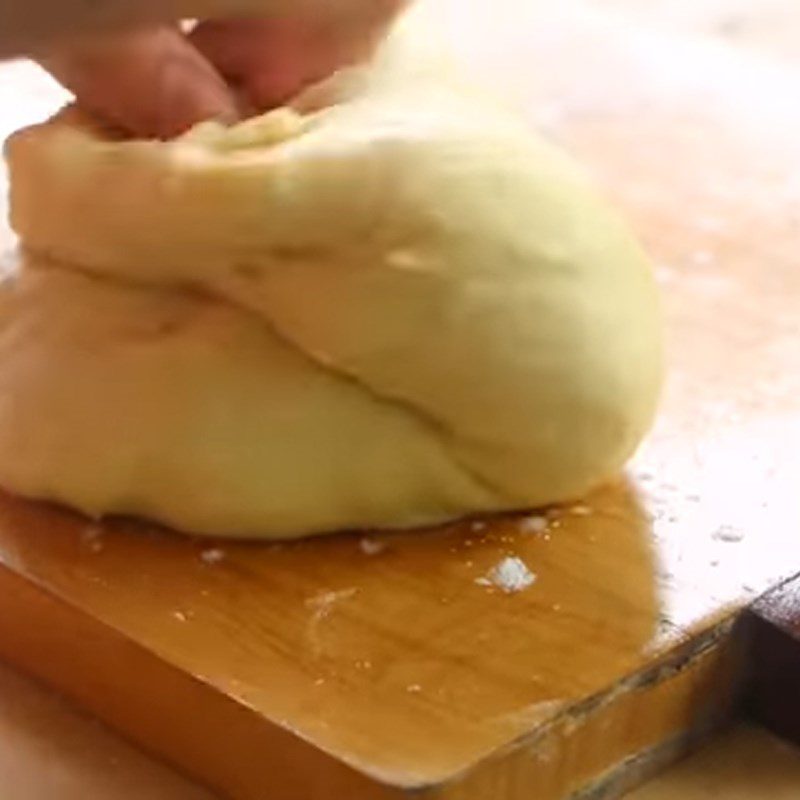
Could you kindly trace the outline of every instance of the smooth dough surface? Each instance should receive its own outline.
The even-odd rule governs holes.
[[[21,270],[0,288],[0,486],[27,496],[60,501],[90,514],[138,514],[190,532],[225,536],[290,537],[354,527],[407,527],[496,510],[524,508],[575,498],[620,469],[651,424],[660,382],[661,354],[657,295],[647,263],[627,229],[570,162],[514,117],[450,82],[377,79],[367,73],[362,81],[329,84],[324,108],[282,109],[229,129],[208,122],[173,142],[118,141],[72,111],[14,136],[9,144],[12,222],[24,245]]]

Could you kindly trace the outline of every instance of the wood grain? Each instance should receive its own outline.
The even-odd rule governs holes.
[[[800,569],[800,504],[796,502],[800,457],[800,273],[795,269],[800,213],[800,112],[785,100],[800,91],[800,74],[790,68],[705,42],[622,24],[618,18],[568,2],[547,10],[528,4],[441,3],[431,10],[455,52],[480,78],[507,88],[524,106],[532,121],[579,156],[633,222],[657,262],[669,332],[670,381],[660,424],[624,479],[571,508],[553,511],[546,531],[536,533],[518,517],[395,536],[346,536],[279,547],[225,544],[221,561],[202,555],[213,546],[129,522],[94,525],[63,510],[0,498],[0,651],[50,681],[143,744],[235,797],[328,800],[401,796],[407,788],[425,789],[429,798],[517,800],[538,786],[544,799],[605,779],[623,759],[703,730],[730,709],[741,674],[739,628],[730,621],[752,598]],[[538,578],[526,592],[508,596],[474,582],[510,553],[522,559]]]

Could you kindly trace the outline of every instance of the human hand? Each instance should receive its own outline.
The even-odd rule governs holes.
[[[318,15],[223,19],[202,21],[187,33],[177,26],[152,26],[122,33],[108,33],[63,45],[37,60],[77,98],[79,104],[99,117],[138,137],[172,138],[196,123],[213,117],[229,121],[279,105],[307,85],[326,76],[338,68],[368,56],[396,14],[405,6],[405,0],[364,0],[346,15],[337,12],[335,3],[321,3]]]

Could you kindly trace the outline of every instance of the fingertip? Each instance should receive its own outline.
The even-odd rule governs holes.
[[[142,98],[142,108],[149,107],[147,118],[152,134],[160,138],[171,138],[184,132],[195,124],[211,119],[233,123],[237,118],[237,104],[232,92],[222,78],[191,47],[187,42],[180,55],[172,52],[171,57],[161,59],[155,70],[152,86],[148,98]]]
[[[213,118],[231,121],[237,118],[235,99],[223,79],[211,64],[174,28],[160,27],[107,37],[100,41],[76,43],[40,61],[76,97],[78,105],[120,127],[136,137],[167,139],[179,135],[198,122]]]

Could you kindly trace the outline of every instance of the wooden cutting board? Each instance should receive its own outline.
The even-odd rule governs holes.
[[[58,509],[0,496],[0,654],[54,685],[149,749],[238,800],[366,800],[407,796],[461,800],[553,800],[574,793],[608,797],[675,756],[733,712],[748,668],[748,634],[737,613],[754,597],[800,571],[800,109],[800,71],[706,41],[651,32],[575,2],[542,9],[523,2],[441,1],[430,12],[467,67],[516,96],[534,123],[582,158],[607,192],[626,211],[655,259],[667,314],[670,377],[660,424],[624,478],[569,508],[412,534],[348,535],[290,545],[214,544],[127,522],[97,525]],[[509,555],[521,559],[537,579],[526,591],[509,595],[479,580]]]

